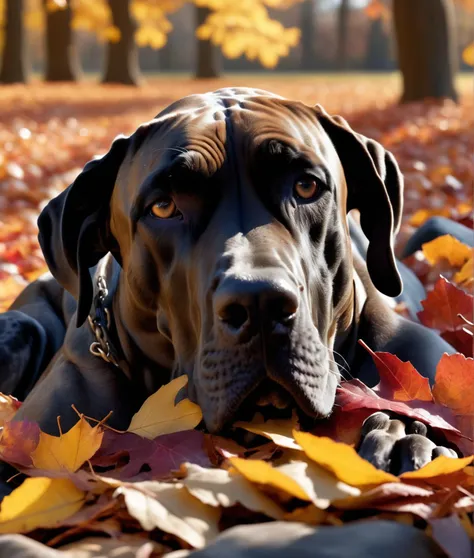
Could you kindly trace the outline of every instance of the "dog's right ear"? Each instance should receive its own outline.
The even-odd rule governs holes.
[[[77,317],[77,326],[81,325],[87,317],[92,303],[93,289],[89,268],[95,265],[108,252],[117,252],[118,246],[109,229],[109,204],[119,169],[126,155],[130,141],[130,137],[120,136],[114,141],[106,156],[89,161],[83,170],[69,187],[46,205],[38,219],[39,235],[39,242],[49,269],[58,282],[78,300]]]

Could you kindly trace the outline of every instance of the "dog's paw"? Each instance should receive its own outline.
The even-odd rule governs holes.
[[[369,416],[363,424],[358,451],[359,455],[370,462],[378,468],[396,475],[421,468],[438,456],[443,455],[454,458],[459,457],[453,449],[441,445],[443,442],[436,438],[429,428],[422,422],[387,412],[378,412]]]

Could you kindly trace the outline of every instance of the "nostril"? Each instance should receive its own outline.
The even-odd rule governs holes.
[[[229,326],[236,330],[241,328],[248,320],[248,311],[243,305],[236,303],[231,303],[222,309],[219,313],[219,319]]]
[[[267,317],[274,323],[288,325],[294,320],[298,307],[297,300],[290,297],[280,297],[268,301],[266,307]]]

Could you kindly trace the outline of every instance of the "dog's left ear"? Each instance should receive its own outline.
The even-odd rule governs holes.
[[[51,272],[58,282],[78,300],[77,310],[77,326],[82,325],[89,313],[93,296],[93,288],[89,269],[110,251],[118,255],[118,246],[109,229],[109,203],[119,169],[127,153],[130,138],[123,136],[115,140],[107,154],[100,158],[89,161],[74,182],[58,196],[49,202],[38,218],[39,240],[45,259]]]
[[[320,105],[316,105],[318,120],[334,145],[342,164],[348,189],[347,210],[359,209],[362,229],[369,241],[367,256],[367,266],[374,286],[381,292],[391,297],[398,296],[402,290],[402,281],[396,266],[393,246],[395,235],[399,229],[401,220],[403,200],[403,177],[392,154],[384,149],[379,143],[354,132],[343,118],[329,115]]]

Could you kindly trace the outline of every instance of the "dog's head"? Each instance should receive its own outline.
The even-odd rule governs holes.
[[[190,96],[175,103],[129,137],[116,139],[107,155],[89,163],[71,186],[46,207],[39,219],[40,240],[48,265],[58,281],[78,299],[77,324],[82,324],[91,308],[92,290],[89,268],[110,251],[123,267],[122,287],[128,291],[138,324],[146,324],[146,344],[157,346],[165,339],[172,345],[174,360],[168,364],[174,375],[188,374],[192,396],[201,405],[207,427],[215,433],[232,420],[245,400],[258,393],[257,404],[284,406],[290,401],[311,416],[326,416],[332,408],[339,376],[332,352],[337,334],[347,330],[353,318],[353,266],[346,214],[352,209],[360,210],[361,225],[369,241],[367,265],[374,286],[385,295],[396,296],[402,289],[393,254],[393,239],[401,218],[402,180],[394,159],[379,144],[355,133],[342,118],[329,116],[320,106],[310,107],[259,90],[227,89],[210,94]]]

